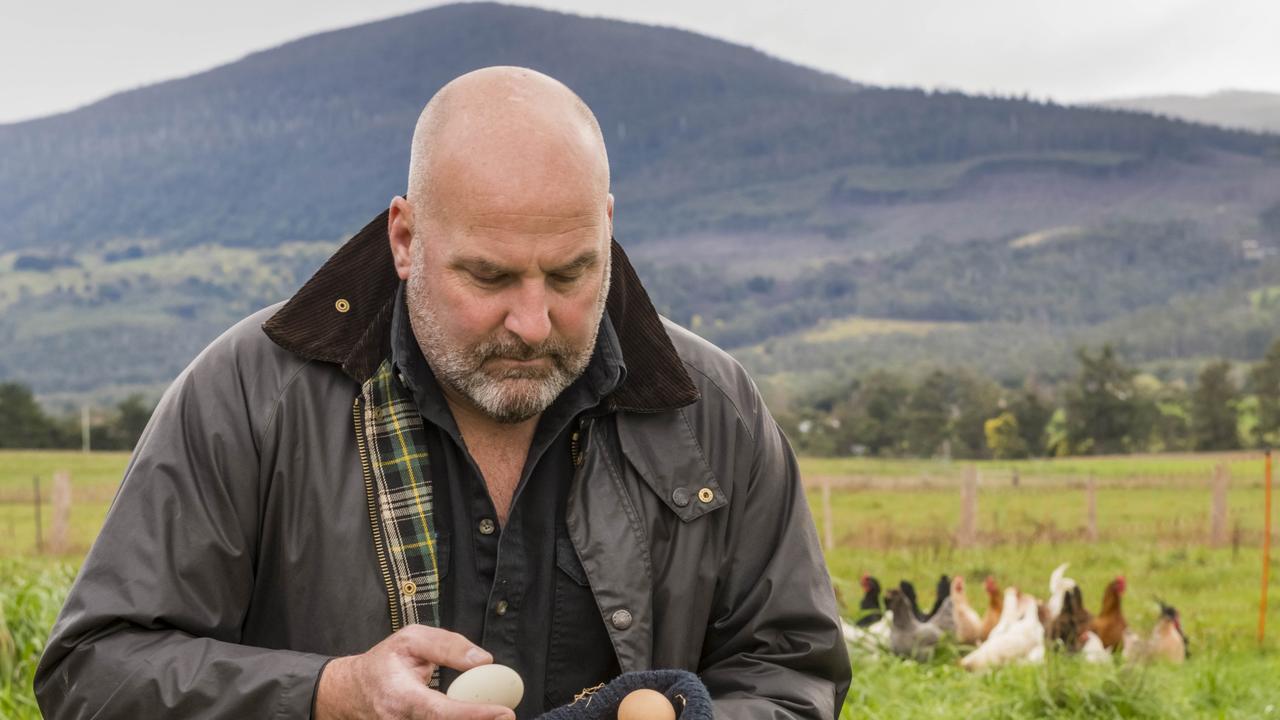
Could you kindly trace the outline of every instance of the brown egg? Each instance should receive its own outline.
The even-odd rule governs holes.
[[[640,689],[630,693],[623,699],[618,708],[617,716],[618,720],[675,720],[676,714],[674,708],[664,695],[656,691],[648,689]]]

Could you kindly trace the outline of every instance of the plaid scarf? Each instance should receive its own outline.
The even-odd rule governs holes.
[[[363,436],[367,442],[370,455],[368,465],[374,480],[375,504],[382,531],[399,608],[398,619],[394,600],[392,606],[392,631],[414,623],[440,627],[440,597],[436,526],[433,514],[432,486],[423,420],[408,390],[393,370],[391,360],[384,360],[374,374],[362,387],[365,404]]]

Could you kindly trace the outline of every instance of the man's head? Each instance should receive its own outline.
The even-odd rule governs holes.
[[[447,393],[498,422],[520,422],[538,415],[584,370],[592,354],[608,288],[613,206],[607,156],[599,126],[588,108],[571,90],[550,77],[524,68],[496,67],[473,71],[450,82],[429,101],[415,128],[410,166],[408,198],[394,198],[390,208],[389,235],[398,275],[407,281],[407,302],[413,331],[430,366]]]

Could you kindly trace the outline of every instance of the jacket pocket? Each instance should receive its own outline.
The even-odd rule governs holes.
[[[548,651],[545,693],[545,703],[548,710],[570,703],[579,692],[610,680],[620,674],[619,665],[601,615],[591,591],[586,573],[568,536],[561,530],[557,537],[555,554],[554,607]]]

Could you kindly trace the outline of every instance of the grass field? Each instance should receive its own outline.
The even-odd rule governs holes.
[[[928,665],[854,652],[854,681],[841,718],[1280,718],[1280,594],[1280,562],[1272,555],[1273,603],[1268,619],[1270,640],[1262,650],[1256,645],[1263,496],[1260,454],[1236,454],[1115,457],[979,464],[978,544],[960,549],[954,541],[964,463],[854,459],[802,459],[820,537],[826,534],[821,486],[829,486],[832,546],[827,561],[835,584],[848,607],[857,606],[860,575],[870,572],[887,587],[904,578],[914,581],[927,604],[938,574],[962,574],[971,579],[970,599],[980,612],[986,605],[975,581],[988,575],[1044,597],[1051,568],[1068,561],[1091,609],[1097,610],[1105,583],[1121,573],[1128,579],[1124,610],[1132,626],[1143,632],[1154,624],[1157,598],[1179,607],[1193,655],[1185,666],[1084,666],[1073,659],[1052,657],[1047,665],[1007,667],[977,677],[959,669],[947,653]],[[98,529],[128,460],[127,454],[0,452],[0,611],[16,648],[7,654],[0,626],[0,718],[38,718],[30,691],[31,675],[42,644],[80,559]],[[61,557],[35,557],[31,478],[40,475],[46,496],[54,470],[70,471],[76,498],[69,551]],[[1228,500],[1230,540],[1224,547],[1208,547],[1211,473],[1219,462],[1228,466],[1232,479]],[[1098,540],[1087,541],[1085,482],[1095,479]],[[47,503],[43,523],[47,533],[51,517]]]

